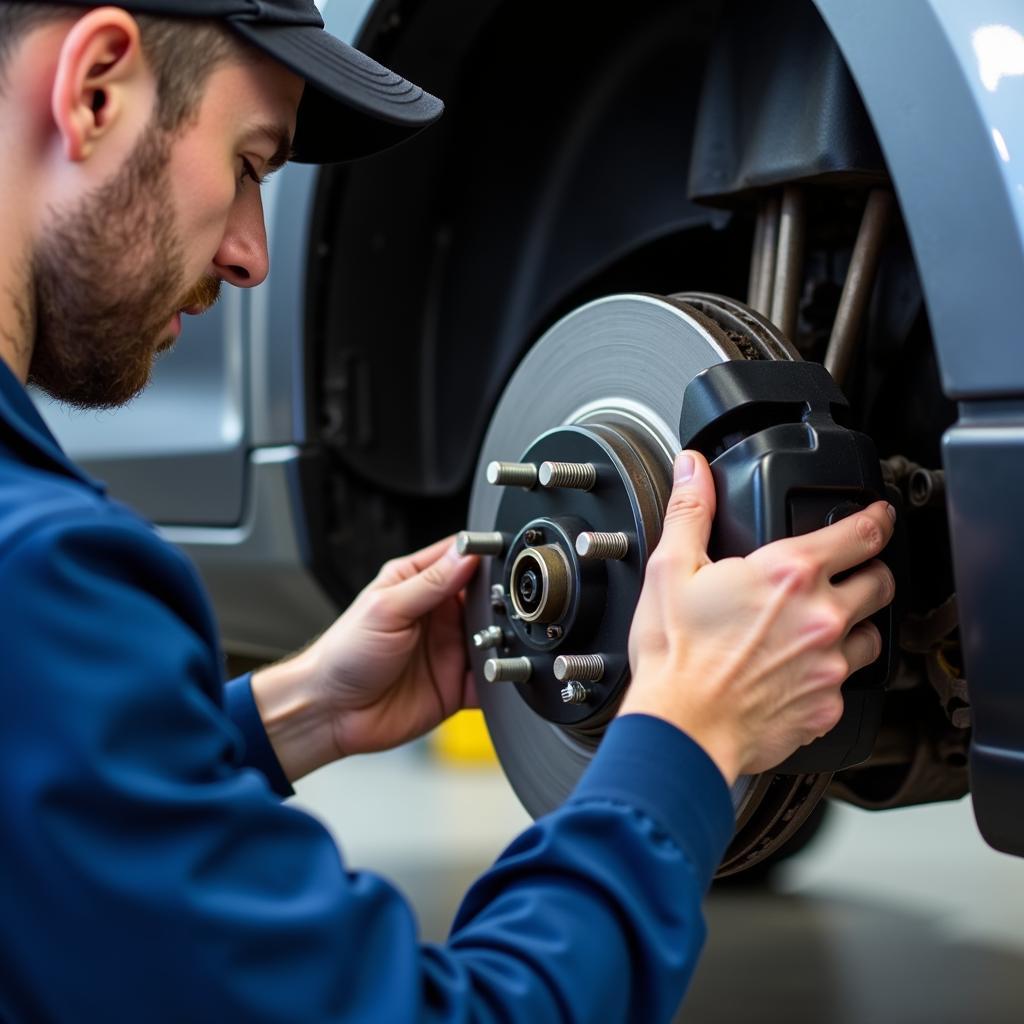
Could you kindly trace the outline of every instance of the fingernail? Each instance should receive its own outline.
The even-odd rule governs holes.
[[[896,517],[896,510],[892,504],[887,504],[886,509],[887,512],[891,521],[895,523]]]
[[[448,549],[446,553],[447,558],[457,562],[462,560],[463,556],[458,550],[457,543],[453,543]]]
[[[693,456],[687,452],[683,451],[676,457],[674,469],[674,478],[676,483],[686,483],[693,477],[695,465]]]

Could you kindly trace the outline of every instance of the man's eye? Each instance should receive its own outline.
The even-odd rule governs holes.
[[[262,180],[256,172],[251,162],[246,158],[242,156],[242,172],[239,179],[239,185],[243,184],[246,178],[250,179],[258,185],[262,185]]]

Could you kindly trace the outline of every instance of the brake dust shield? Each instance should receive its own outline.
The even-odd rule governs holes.
[[[671,486],[671,459],[679,449],[678,427],[685,385],[700,371],[728,359],[794,359],[799,357],[771,324],[744,305],[724,297],[690,293],[666,298],[638,293],[606,297],[576,310],[551,327],[521,362],[497,405],[480,454],[469,510],[469,531],[491,535],[494,552],[483,560],[466,598],[467,635],[474,637],[470,657],[489,731],[505,773],[528,812],[536,818],[564,802],[587,765],[628,684],[626,641],[647,558],[660,537],[661,519]],[[831,779],[827,774],[788,776],[768,774],[740,778],[731,791],[738,828],[718,874],[725,875],[750,867],[783,845],[809,816]],[[527,486],[493,484],[496,462],[518,464],[541,478],[526,477]],[[596,548],[595,536],[611,546],[611,557],[584,557]]]

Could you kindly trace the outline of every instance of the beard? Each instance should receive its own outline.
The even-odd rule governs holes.
[[[115,178],[86,197],[79,209],[59,217],[32,253],[28,294],[33,302],[27,318],[34,341],[28,381],[59,401],[81,409],[104,409],[123,405],[142,392],[150,381],[155,356],[174,345],[169,323],[176,312],[187,307],[209,308],[218,298],[220,281],[208,276],[186,290],[184,247],[175,226],[168,168],[172,136],[155,126],[149,128]]]

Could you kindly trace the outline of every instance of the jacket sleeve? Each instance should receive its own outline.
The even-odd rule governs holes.
[[[91,516],[41,526],[2,559],[3,716],[0,762],[5,780],[0,840],[6,869],[0,872],[0,1019],[13,1021],[290,1022],[644,1022],[668,1021],[685,989],[704,935],[699,904],[733,827],[728,790],[709,759],[685,736],[660,721],[636,715],[615,722],[571,800],[522,834],[467,895],[446,945],[421,945],[411,908],[386,880],[346,869],[331,837],[313,817],[280,803],[262,773],[243,766],[243,736],[220,707],[219,661],[198,585],[183,559],[143,527],[115,517]]]
[[[224,708],[228,716],[239,731],[242,743],[242,765],[254,768],[262,773],[273,791],[282,799],[294,795],[294,790],[281,767],[276,754],[263,726],[252,690],[252,673],[247,673],[226,683],[224,689]]]

